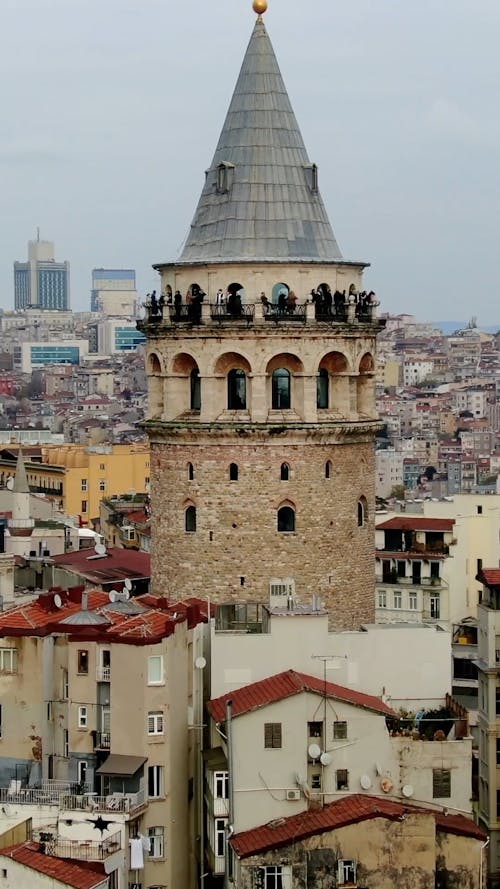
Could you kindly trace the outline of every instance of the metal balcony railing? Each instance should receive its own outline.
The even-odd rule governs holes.
[[[127,814],[145,806],[147,799],[144,789],[134,793],[122,793],[117,792],[104,796],[100,796],[94,793],[86,793],[82,795],[69,794],[61,797],[60,808],[68,810],[73,810],[89,812],[118,812]]]
[[[68,859],[83,861],[103,861],[110,856],[121,849],[121,832],[119,830],[111,836],[101,841],[91,841],[71,840],[57,836],[49,839],[50,834],[42,834],[40,838],[42,843],[42,848],[46,854]],[[42,837],[47,837],[47,839],[42,839]]]
[[[111,736],[110,732],[95,731],[95,749],[109,750],[111,746]]]
[[[111,676],[111,666],[106,666],[108,667],[98,665],[96,668],[96,681],[106,682],[110,682]]]

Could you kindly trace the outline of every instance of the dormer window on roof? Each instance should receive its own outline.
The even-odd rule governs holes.
[[[216,190],[218,194],[226,194],[231,190],[234,178],[234,164],[223,162],[217,166],[217,171]]]

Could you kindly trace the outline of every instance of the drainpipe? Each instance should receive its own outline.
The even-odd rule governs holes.
[[[233,745],[232,722],[232,700],[226,701],[226,725],[227,747],[228,775],[228,822],[226,840],[226,852],[225,883],[226,889],[230,886],[232,879],[231,854],[229,846],[229,840],[234,832],[234,796],[233,773]]]
[[[488,837],[484,844],[481,845],[480,852],[479,877],[479,889],[483,889],[483,854],[488,845],[490,841],[490,837]]]

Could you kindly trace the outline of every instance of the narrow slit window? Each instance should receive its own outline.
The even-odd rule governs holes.
[[[229,473],[229,477],[231,481],[238,481],[239,472],[237,463],[232,463],[230,464]]]

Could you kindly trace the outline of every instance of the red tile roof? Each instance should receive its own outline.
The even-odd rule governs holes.
[[[477,578],[489,586],[495,586],[500,585],[500,568],[493,569],[484,569],[478,573]]]
[[[343,702],[375,711],[388,716],[396,716],[395,712],[380,699],[330,682],[325,683],[322,679],[297,672],[292,669],[265,679],[242,687],[210,701],[207,706],[210,713],[216,722],[224,722],[227,702],[232,701],[232,715],[235,717],[303,692],[313,692]]]
[[[145,552],[116,547],[107,549],[106,556],[95,558],[96,554],[93,549],[86,549],[53,557],[52,560],[57,567],[64,567],[96,584],[109,584],[123,580],[128,577],[132,579],[140,579],[149,578],[151,573],[150,564],[150,554]]]
[[[397,516],[376,525],[376,530],[404,530],[448,532],[452,531],[455,523],[455,519],[435,518],[426,518],[419,516]]]
[[[320,809],[307,811],[293,816],[282,818],[235,835],[230,842],[239,858],[246,858],[252,855],[283,847],[309,837],[375,818],[384,818],[390,820],[398,820],[404,815],[418,814],[433,815],[436,820],[436,830],[472,838],[484,842],[488,835],[471,820],[462,815],[448,815],[423,807],[417,807],[379,797],[361,794],[353,794]]]
[[[80,611],[82,607],[80,603],[68,599],[66,594],[61,593],[62,607],[58,609],[53,602],[53,595],[49,594],[40,596],[31,602],[8,609],[0,614],[0,636],[19,635],[45,635],[50,631],[49,627],[55,623]],[[88,608],[92,610],[101,607],[109,602],[108,596],[105,592],[96,591],[88,593]]]
[[[29,841],[4,848],[0,851],[0,855],[13,860],[31,869],[76,889],[92,889],[106,882],[107,878],[102,864],[82,865],[77,863],[41,853],[39,843]]]

